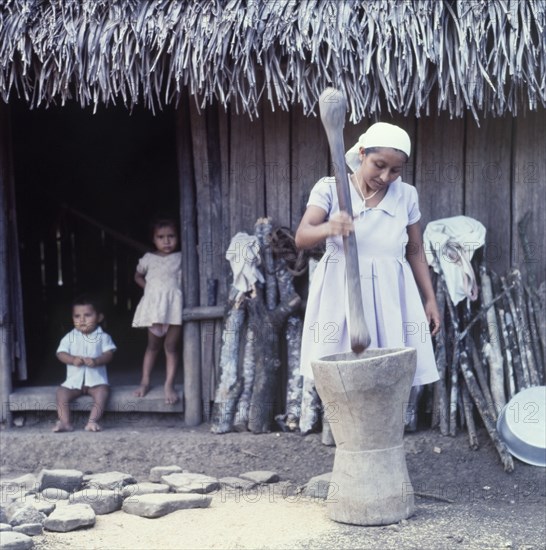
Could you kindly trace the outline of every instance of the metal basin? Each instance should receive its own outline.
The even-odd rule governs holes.
[[[497,430],[499,435],[512,455],[522,461],[532,465],[546,467],[546,386],[537,386],[523,390],[515,395],[502,409],[497,421]]]

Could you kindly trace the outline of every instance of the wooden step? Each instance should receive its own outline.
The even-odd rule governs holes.
[[[131,385],[129,386],[111,386],[109,399],[106,406],[106,411],[121,413],[145,412],[164,413],[183,413],[183,387],[179,385],[175,386],[179,396],[179,401],[173,405],[165,404],[163,386],[155,386],[142,398],[135,397],[133,393],[138,386]],[[13,413],[28,411],[56,411],[56,394],[57,386],[36,386],[32,387],[15,388],[9,397],[9,410]],[[89,395],[82,395],[74,400],[71,404],[72,411],[89,411],[93,402]]]

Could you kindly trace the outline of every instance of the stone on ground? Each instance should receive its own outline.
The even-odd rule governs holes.
[[[161,482],[162,476],[167,475],[174,473],[182,473],[183,471],[181,467],[176,465],[171,465],[169,466],[158,466],[150,468],[149,481],[152,482]]]
[[[203,474],[189,473],[174,473],[162,477],[162,481],[170,486],[176,493],[193,493],[204,494],[212,492],[219,488],[219,483],[217,479]]]
[[[39,494],[39,498],[47,502],[55,502],[61,500],[68,500],[70,493],[64,489],[52,487],[48,487]]]
[[[30,504],[25,504],[25,505],[14,510],[13,512],[9,517],[9,523],[13,526],[32,523],[43,523],[46,517],[46,515],[39,511]]]
[[[83,479],[83,472],[71,469],[44,469],[39,473],[38,478],[39,490],[43,492],[45,489],[54,488],[63,489],[69,493],[79,489],[81,487]]]
[[[240,478],[236,477],[225,477],[219,479],[220,484],[224,487],[228,487],[233,489],[250,490],[256,487],[257,483],[253,481]]]
[[[13,527],[13,531],[16,532],[22,533],[28,536],[35,536],[43,534],[43,527],[41,523],[27,523]]]
[[[51,514],[56,507],[56,503],[47,501],[34,499],[30,503],[33,507],[47,516]]]
[[[26,550],[32,548],[34,544],[32,538],[28,536],[21,533],[17,533],[12,531],[4,531],[0,533],[0,547],[3,550]]]
[[[94,487],[102,489],[108,489],[112,490],[117,489],[122,489],[125,485],[137,483],[136,482],[135,478],[129,474],[116,471],[94,474],[86,477],[86,487]]]
[[[330,472],[312,478],[308,481],[303,492],[303,495],[311,498],[322,499],[326,499],[331,484],[330,483],[332,473]]]
[[[179,510],[193,508],[205,508],[210,506],[212,498],[209,496],[194,494],[149,494],[140,496],[138,499],[126,499],[123,504],[122,509],[124,512],[148,518],[157,518]]]
[[[65,532],[71,531],[79,528],[92,526],[95,524],[96,516],[94,510],[87,504],[75,504],[71,505],[58,507],[53,511],[51,515],[44,520],[43,525],[45,529],[50,531]]]
[[[0,525],[0,531],[10,531],[12,530],[12,526],[8,523],[1,522]]]
[[[258,484],[271,483],[275,483],[279,481],[279,475],[272,471],[251,471],[240,474],[240,478],[252,481]]]
[[[120,509],[122,504],[123,499],[121,493],[117,490],[99,489],[95,487],[90,487],[72,494],[69,500],[71,504],[87,504],[94,510],[95,514],[100,515],[111,513]]]
[[[32,474],[27,474],[11,479],[2,479],[0,482],[0,488],[2,492],[2,497],[12,499],[19,498],[28,492],[37,490],[38,486],[37,478]]]
[[[144,482],[140,483],[126,485],[122,490],[122,494],[123,498],[129,498],[133,496],[146,494],[165,493],[170,492],[170,486],[163,483]]]

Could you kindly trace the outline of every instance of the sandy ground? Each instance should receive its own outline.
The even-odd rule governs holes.
[[[305,498],[297,490],[312,477],[332,470],[335,448],[322,445],[319,433],[303,437],[298,434],[277,432],[257,435],[247,433],[211,434],[206,424],[194,429],[185,428],[177,415],[150,415],[135,417],[112,416],[105,419],[105,430],[97,435],[79,430],[68,434],[52,434],[53,417],[45,415],[27,418],[24,427],[0,431],[1,478],[8,478],[29,472],[37,473],[43,468],[76,468],[88,473],[116,470],[130,473],[140,481],[146,481],[151,466],[176,464],[187,470],[219,477],[236,476],[246,471],[264,469],[276,471],[282,477],[279,484],[246,494],[223,491],[215,494],[210,508],[180,511],[157,519],[147,519],[119,512],[98,516],[95,527],[68,533],[49,533],[35,538],[35,548],[49,550],[66,548],[79,549],[294,548],[495,548],[546,549],[546,470],[517,461],[514,473],[505,473],[486,432],[479,432],[480,450],[470,450],[464,432],[455,437],[444,437],[435,430],[423,429],[405,436],[406,459],[414,490],[423,495],[416,497],[416,513],[409,519],[393,525],[377,527],[362,527],[340,524],[329,519],[327,502]]]

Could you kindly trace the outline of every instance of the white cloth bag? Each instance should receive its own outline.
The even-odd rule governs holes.
[[[460,215],[433,221],[427,224],[423,237],[427,261],[436,273],[440,273],[440,267],[444,274],[448,291],[453,304],[457,305],[462,300],[467,298],[473,301],[477,299],[478,291],[475,274],[471,264],[471,260],[476,250],[485,244],[486,228],[479,221],[467,216]]]

